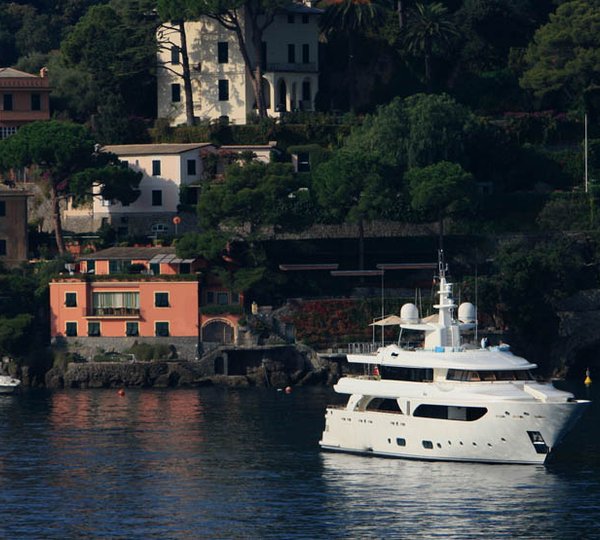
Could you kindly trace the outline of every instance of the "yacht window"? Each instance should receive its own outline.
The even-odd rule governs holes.
[[[432,442],[427,440],[423,440],[422,442],[422,446],[426,449],[431,449],[433,448],[433,444]]]
[[[398,446],[406,446],[406,440],[404,438],[400,438],[400,437],[396,439],[396,442]]]
[[[375,398],[370,401],[366,407],[366,410],[374,411],[391,412],[402,413],[397,401],[398,400],[393,399]]]
[[[398,380],[416,382],[428,382],[433,380],[433,370],[424,368],[410,368],[390,366],[380,366],[379,370],[382,379]]]
[[[422,404],[416,408],[413,415],[416,417],[432,418],[448,420],[469,421],[474,421],[479,419],[487,413],[487,409],[483,407],[462,407],[442,405]]]

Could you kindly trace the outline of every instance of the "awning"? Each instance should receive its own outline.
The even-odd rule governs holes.
[[[378,321],[371,323],[370,326],[384,326],[399,325],[402,323],[402,319],[399,316],[393,315],[384,318]]]

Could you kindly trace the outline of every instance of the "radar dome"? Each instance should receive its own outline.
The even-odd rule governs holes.
[[[467,323],[476,323],[476,309],[474,305],[469,302],[465,302],[460,305],[458,311],[458,318],[460,322]]]
[[[408,303],[403,305],[400,312],[400,316],[403,322],[412,323],[417,323],[419,320],[419,313],[417,307],[412,303]]]

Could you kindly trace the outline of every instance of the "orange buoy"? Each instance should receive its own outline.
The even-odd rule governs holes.
[[[125,392],[124,389],[119,389],[118,391],[118,395],[122,397],[123,396],[125,396]]]
[[[291,394],[292,392],[292,388],[291,386],[287,386],[285,389],[285,393],[287,394]]]

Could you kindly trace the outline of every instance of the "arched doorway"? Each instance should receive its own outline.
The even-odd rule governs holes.
[[[204,325],[202,329],[202,341],[223,344],[233,344],[235,335],[234,329],[230,321],[219,319],[217,320],[213,320]]]
[[[278,84],[277,89],[278,91],[276,111],[278,112],[282,112],[286,111],[286,107],[287,87],[285,80],[281,79]]]

